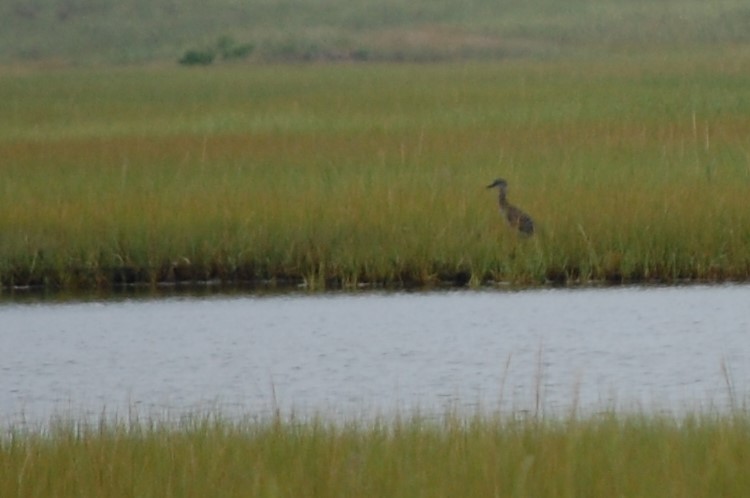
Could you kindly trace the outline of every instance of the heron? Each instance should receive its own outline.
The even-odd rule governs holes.
[[[499,208],[501,213],[506,219],[510,226],[516,229],[521,233],[527,236],[533,235],[534,231],[534,223],[532,218],[525,212],[519,208],[509,203],[507,199],[507,192],[508,184],[506,180],[498,178],[486,188],[497,188],[499,192]]]

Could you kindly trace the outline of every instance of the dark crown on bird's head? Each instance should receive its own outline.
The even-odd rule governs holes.
[[[496,188],[494,187],[503,188],[507,188],[507,184],[508,185],[506,180],[501,178],[497,178],[494,182],[487,186],[487,188]]]

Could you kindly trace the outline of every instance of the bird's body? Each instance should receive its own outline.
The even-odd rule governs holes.
[[[507,182],[503,179],[497,179],[486,188],[497,188],[499,192],[499,208],[501,213],[512,227],[516,229],[523,234],[529,236],[534,234],[534,223],[532,218],[522,210],[508,202],[507,197]]]

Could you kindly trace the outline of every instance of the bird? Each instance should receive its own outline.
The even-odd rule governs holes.
[[[522,234],[526,236],[532,236],[535,228],[533,219],[525,212],[519,208],[509,203],[507,199],[507,192],[508,184],[506,180],[498,178],[486,188],[497,188],[499,192],[499,208],[501,213],[506,219],[510,226],[516,229]]]

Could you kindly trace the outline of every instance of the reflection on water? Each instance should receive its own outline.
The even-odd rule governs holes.
[[[223,412],[263,414],[277,406],[286,411],[356,416],[419,408],[422,412],[443,411],[449,408],[562,411],[576,406],[583,410],[609,407],[655,409],[707,408],[724,409],[733,400],[745,401],[750,373],[750,285],[705,287],[514,291],[464,291],[425,293],[386,293],[186,298],[70,303],[0,304],[0,422],[46,420],[53,414],[127,413],[133,407],[140,413],[159,414],[220,408]]]

